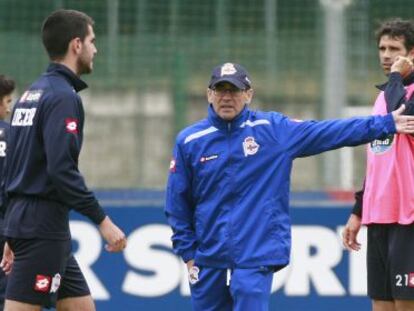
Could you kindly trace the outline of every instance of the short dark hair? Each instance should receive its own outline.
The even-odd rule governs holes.
[[[74,10],[67,10],[61,9],[56,11],[55,11],[44,20],[42,27],[42,38],[43,44],[51,60],[57,60],[62,58],[66,55],[70,41],[75,38],[80,38],[83,42],[88,33],[88,25],[93,26],[94,24],[93,19],[86,14],[82,12]]]
[[[9,95],[13,92],[15,88],[15,84],[14,80],[4,75],[0,75],[0,100],[5,96]]]
[[[387,20],[380,25],[376,32],[376,37],[378,45],[383,36],[387,35],[393,38],[404,37],[404,43],[405,47],[409,52],[414,46],[414,24],[413,20],[404,20],[400,18],[394,18]]]

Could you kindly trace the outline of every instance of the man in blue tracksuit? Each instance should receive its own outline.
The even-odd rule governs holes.
[[[33,83],[15,104],[11,118],[10,141],[8,148],[5,187],[8,201],[4,225],[4,235],[8,237],[1,266],[9,272],[12,265],[7,284],[5,310],[33,311],[56,304],[57,310],[78,311],[76,310],[94,311],[95,307],[85,279],[72,253],[69,225],[69,211],[73,209],[86,216],[99,227],[100,233],[107,242],[106,249],[110,251],[122,251],[126,245],[126,236],[110,219],[100,205],[95,196],[87,187],[78,167],[78,161],[83,139],[84,112],[81,98],[77,93],[88,86],[80,79],[81,75],[89,73],[93,70],[93,60],[97,50],[95,46],[94,21],[83,12],[72,10],[58,10],[49,15],[45,20],[42,27],[42,40],[51,62],[46,72]]]
[[[207,92],[209,102],[208,117],[188,127],[179,133],[176,142],[168,180],[165,213],[173,230],[172,242],[174,251],[187,263],[194,310],[234,310],[259,311],[268,309],[273,273],[289,263],[291,240],[291,227],[289,213],[290,174],[293,160],[298,157],[309,156],[344,146],[358,145],[397,132],[409,132],[413,130],[412,117],[401,115],[403,108],[392,115],[340,120],[314,121],[294,121],[277,112],[251,111],[248,106],[254,94],[248,74],[242,66],[230,62],[214,68]]]

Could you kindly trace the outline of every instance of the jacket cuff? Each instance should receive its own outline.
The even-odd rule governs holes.
[[[385,115],[385,125],[389,134],[393,134],[397,133],[397,131],[393,115],[391,114],[393,113],[387,113],[389,114]]]
[[[402,75],[398,72],[391,72],[389,76],[389,83],[392,82],[396,82],[403,83],[403,79]]]
[[[362,217],[362,204],[359,202],[355,202],[355,203],[352,210],[352,214],[353,214],[359,217]]]
[[[97,225],[98,225],[105,219],[106,215],[105,211],[103,209],[99,204],[96,200],[94,206],[92,206],[85,211],[84,210],[83,215],[87,216],[91,221]]]
[[[186,263],[191,260],[194,259],[195,255],[195,250],[191,250],[187,251],[181,254],[181,256],[184,262]]]
[[[364,188],[354,193],[355,202],[351,213],[361,218],[362,217],[363,201],[363,196],[365,189],[365,182],[364,180]]]

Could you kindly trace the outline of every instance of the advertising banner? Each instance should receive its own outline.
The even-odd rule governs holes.
[[[71,220],[71,228],[75,254],[87,279],[97,306],[97,310],[148,310],[153,311],[164,310],[191,310],[189,286],[185,266],[178,257],[173,254],[170,241],[171,231],[167,224],[161,207],[107,207],[107,212],[118,225],[125,231],[128,237],[128,246],[122,254],[110,254],[106,252],[97,227],[81,216],[73,214]],[[366,233],[364,229],[360,232],[359,240],[364,245],[359,252],[348,253],[342,246],[340,236],[344,224],[349,217],[350,206],[342,207],[310,206],[291,208],[292,224],[292,241],[291,264],[274,275],[270,310],[287,311],[309,310],[313,311],[370,310],[370,303],[366,295],[366,278],[365,259]]]

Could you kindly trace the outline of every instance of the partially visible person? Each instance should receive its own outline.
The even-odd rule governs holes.
[[[12,252],[14,253],[14,262],[8,277],[6,293],[5,311],[35,311],[56,304],[57,310],[76,311],[94,311],[95,306],[85,279],[72,253],[69,225],[69,211],[72,209],[86,216],[99,227],[100,233],[107,242],[106,249],[112,252],[122,251],[126,245],[126,238],[124,234],[105,213],[93,193],[87,187],[78,167],[78,159],[83,139],[84,113],[82,101],[77,93],[87,87],[86,83],[80,79],[81,75],[92,72],[94,56],[97,52],[93,27],[94,21],[85,13],[73,10],[57,10],[47,17],[42,25],[42,40],[51,62],[46,72],[36,80],[15,104],[11,118],[10,139],[7,158],[5,187],[8,200],[4,228],[4,234],[7,238],[2,264],[4,270],[10,271]]]
[[[364,188],[355,194],[356,203],[343,232],[343,245],[350,250],[359,250],[362,245],[356,240],[362,224],[367,226],[368,239],[367,244],[367,274],[368,295],[372,300],[372,311],[414,311],[414,152],[414,138],[411,134],[389,134],[385,139],[375,140],[368,145],[367,152],[367,167]],[[414,114],[414,76],[413,69],[414,47],[414,22],[410,20],[393,19],[384,22],[377,31],[377,40],[380,63],[384,72],[388,77],[388,82],[379,86],[380,92],[374,105],[373,114],[380,114],[384,115],[397,109],[403,104],[406,108],[405,114]]]
[[[254,93],[249,75],[243,67],[237,64],[225,63],[213,69],[207,91],[208,113],[206,118],[182,130],[177,137],[167,185],[165,213],[173,231],[172,240],[174,252],[187,264],[192,301],[194,310],[241,311],[263,311],[268,310],[273,273],[289,264],[291,243],[291,223],[289,215],[290,174],[294,158],[313,155],[344,146],[353,146],[388,136],[396,132],[414,133],[414,116],[402,116],[403,107],[386,116],[320,121],[299,121],[290,119],[278,112],[253,111],[248,107]]]
[[[9,123],[5,121],[6,117],[9,116],[12,99],[12,94],[15,88],[15,84],[14,80],[4,75],[0,75],[0,188],[0,236],[0,261],[1,261],[3,254],[5,239],[2,233],[3,231],[3,221],[5,209],[5,203],[3,183],[4,183],[4,165],[6,156],[7,148],[7,140],[9,132]],[[5,272],[2,270],[0,270],[0,310],[3,310],[4,306],[4,303],[6,284],[7,281]]]

